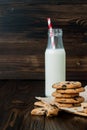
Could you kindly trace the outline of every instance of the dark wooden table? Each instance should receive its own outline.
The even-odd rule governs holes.
[[[45,116],[32,116],[30,113],[30,111],[34,108],[33,103],[36,101],[34,97],[37,96],[44,96],[44,81],[22,80],[1,80],[0,83],[0,130],[87,130],[87,117],[83,117],[75,115],[62,111],[60,112],[58,116],[50,118],[49,118]]]

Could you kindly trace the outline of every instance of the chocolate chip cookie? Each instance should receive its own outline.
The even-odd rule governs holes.
[[[64,104],[71,103],[80,103],[84,101],[84,98],[80,96],[75,96],[77,97],[69,98],[55,98],[55,101],[59,103],[66,103]]]
[[[64,90],[73,88],[77,88],[81,87],[81,82],[75,81],[65,81],[63,82],[59,82],[52,85],[53,88],[60,89]]]

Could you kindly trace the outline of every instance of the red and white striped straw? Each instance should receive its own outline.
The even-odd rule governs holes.
[[[51,19],[49,18],[47,19],[48,23],[48,28],[50,33],[51,39],[52,47],[55,48],[54,38],[52,28]]]
[[[51,33],[52,31],[52,27],[51,20],[52,19],[48,18],[48,27],[50,31]]]

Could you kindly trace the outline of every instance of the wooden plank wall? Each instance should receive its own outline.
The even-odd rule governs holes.
[[[50,17],[52,19],[53,27],[58,28],[62,28],[63,30],[63,38],[64,46],[66,51],[67,73],[67,79],[70,80],[86,80],[87,78],[87,0],[71,0],[73,1],[65,0],[12,0],[0,0],[0,79],[44,79],[44,54],[47,42],[47,37],[48,39],[47,33],[48,29],[47,24],[47,17]]]

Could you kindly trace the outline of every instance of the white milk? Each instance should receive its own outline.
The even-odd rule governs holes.
[[[52,85],[57,82],[64,81],[65,81],[65,70],[66,72],[65,67],[65,62],[66,64],[65,57],[65,52],[64,48],[59,48],[61,49],[46,49],[45,54],[45,96],[51,96],[52,92],[53,92],[56,90],[52,88]]]

